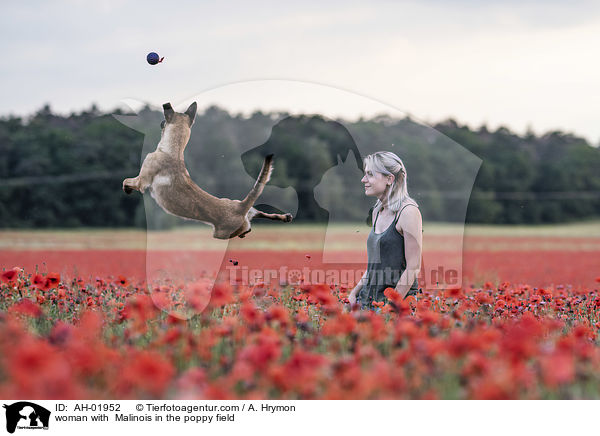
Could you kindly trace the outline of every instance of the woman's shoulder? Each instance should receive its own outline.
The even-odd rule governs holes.
[[[396,224],[396,228],[401,235],[404,233],[402,229],[404,227],[413,229],[419,227],[420,232],[422,232],[422,219],[418,205],[414,200],[411,200],[402,205],[398,219]],[[410,205],[417,206],[415,207],[405,207]]]
[[[415,200],[411,199],[406,199],[401,205],[399,211],[400,211],[404,210],[407,206],[411,205],[416,207],[418,210],[419,206]]]

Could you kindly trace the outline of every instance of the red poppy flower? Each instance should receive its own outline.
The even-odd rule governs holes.
[[[1,278],[3,282],[11,282],[15,281],[18,277],[18,273],[22,270],[19,268],[15,267],[15,268],[8,270],[4,271],[0,274],[0,278]]]
[[[160,354],[154,351],[142,351],[129,360],[123,373],[123,381],[127,384],[131,383],[134,387],[158,397],[162,395],[175,373],[173,365]]]
[[[493,298],[486,292],[478,292],[475,296],[476,301],[480,304],[490,304],[493,302]]]
[[[384,290],[384,296],[385,296],[391,301],[397,304],[398,303],[402,300],[399,293],[393,288],[389,287]]]
[[[181,286],[185,288],[185,299],[190,308],[192,308],[194,312],[199,313],[205,309],[210,302],[213,285],[211,281],[207,279],[201,279],[192,283],[188,286]],[[159,304],[159,307],[165,308],[166,306]],[[159,295],[155,293],[153,298]]]
[[[453,287],[455,288],[450,288],[445,291],[445,297],[448,298],[461,298],[462,295],[461,288],[457,287]]]
[[[258,326],[262,324],[264,319],[263,313],[251,302],[247,301],[248,302],[244,302],[240,310],[240,313],[243,320],[250,325]]]
[[[37,318],[42,315],[42,311],[40,307],[28,298],[24,298],[17,303],[11,306],[9,309],[10,312],[16,313]]]
[[[279,359],[281,352],[281,342],[277,334],[272,329],[268,328],[261,330],[260,334],[259,334],[254,337],[254,342],[246,346],[241,350],[237,360],[250,363],[255,370],[259,371],[263,370],[268,366]]]
[[[355,318],[349,313],[342,313],[338,315],[330,318],[326,320],[322,328],[322,333],[325,335],[344,335],[349,334],[355,330],[357,322]]]
[[[32,279],[32,285],[37,288],[43,290],[48,290],[48,280],[44,276],[40,274],[36,274]]]
[[[127,287],[129,286],[129,282],[125,276],[119,275],[116,281],[116,284],[121,285],[119,286]]]
[[[314,353],[299,349],[295,349],[292,353],[286,363],[279,367],[275,368],[271,371],[271,376],[274,382],[277,386],[285,391],[295,388],[300,390],[307,395],[311,395],[317,384],[317,379],[322,368],[327,362],[327,358],[320,354]]]
[[[269,321],[277,321],[283,326],[287,326],[289,323],[289,314],[287,309],[283,305],[279,304],[274,304],[270,306],[265,318]]]
[[[216,283],[212,289],[210,297],[210,305],[213,307],[221,307],[234,302],[233,289],[226,283]]]
[[[8,359],[8,370],[13,379],[21,389],[31,388],[40,382],[43,386],[51,378],[55,379],[68,374],[68,367],[65,362],[51,345],[47,341],[30,338],[26,338],[16,346],[7,357]]]
[[[56,273],[48,273],[46,277],[48,289],[52,289],[57,287],[60,282],[60,274]]]
[[[547,385],[551,387],[555,387],[561,384],[569,383],[573,381],[575,373],[574,357],[569,353],[558,351],[551,355],[542,358],[541,361],[542,378]]]

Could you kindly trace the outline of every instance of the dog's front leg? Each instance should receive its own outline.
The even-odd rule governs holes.
[[[126,194],[130,194],[135,190],[140,190],[138,186],[138,177],[134,178],[128,178],[123,181],[122,189]]]
[[[123,189],[126,194],[130,194],[133,190],[137,190],[143,194],[148,187],[152,184],[153,179],[159,169],[158,161],[155,153],[149,153],[143,163],[138,176],[134,178],[128,178],[123,181]]]
[[[125,179],[123,182],[123,190],[126,194],[130,194],[134,189],[144,194],[145,190],[152,184],[152,180],[146,177],[142,177],[142,175],[138,176],[139,177]]]

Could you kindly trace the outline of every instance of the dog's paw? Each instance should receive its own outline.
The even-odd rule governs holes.
[[[285,213],[285,217],[284,222],[291,222],[293,218],[291,214],[287,213],[286,215]]]

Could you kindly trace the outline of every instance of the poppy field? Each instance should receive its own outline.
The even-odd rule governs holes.
[[[212,289],[208,281],[199,281],[192,288],[208,304],[191,317],[183,318],[161,309],[158,301],[170,293],[168,289],[149,290],[145,280],[147,254],[142,233],[121,231],[75,232],[3,232],[0,236],[0,397],[6,398],[57,399],[562,399],[600,399],[600,267],[600,234],[574,227],[516,232],[475,228],[465,231],[462,286],[448,289],[425,285],[422,293],[404,300],[392,289],[386,290],[387,302],[371,311],[352,310],[346,303],[352,283],[219,281]],[[253,229],[253,239],[233,242],[223,259],[223,266],[277,268],[283,265],[314,269],[324,267],[319,256],[319,234],[299,225],[294,231],[278,232],[269,227]],[[188,234],[173,233],[155,254],[167,264],[174,250],[190,250],[193,263],[215,255],[210,249],[195,253]],[[455,236],[441,230],[425,237],[426,262],[441,262],[453,254],[443,248]],[[342,239],[337,249],[362,253],[362,234]]]

